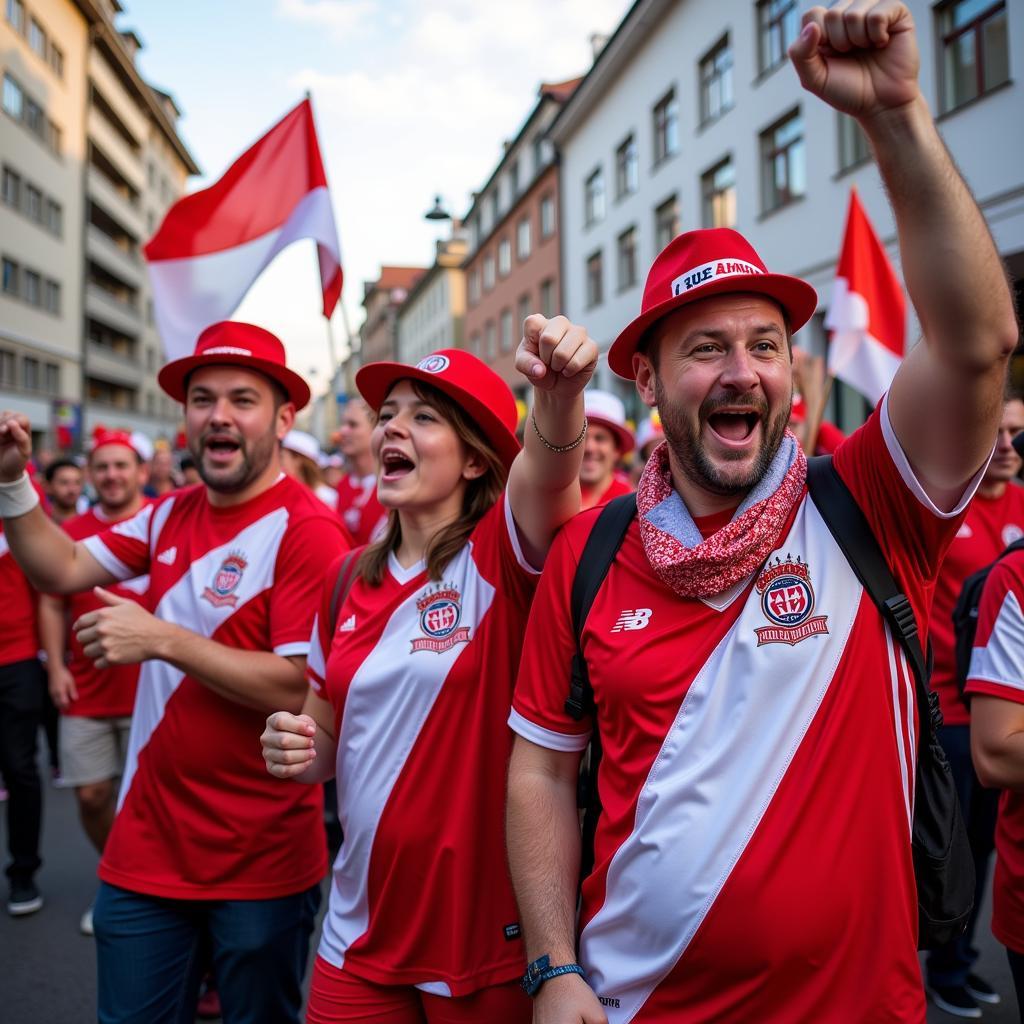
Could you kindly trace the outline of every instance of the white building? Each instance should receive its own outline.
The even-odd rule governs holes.
[[[467,251],[467,240],[459,233],[447,239],[437,241],[435,261],[415,282],[397,313],[397,337],[396,354],[399,362],[414,364],[428,354],[441,348],[463,348],[466,305],[465,274],[462,267]]]
[[[561,156],[561,224],[564,295],[567,316],[586,325],[603,350],[639,311],[645,276],[656,254],[677,233],[699,227],[732,225],[749,237],[770,269],[803,277],[819,289],[819,314],[797,342],[820,352],[826,342],[821,318],[829,297],[851,186],[856,186],[868,214],[898,268],[894,223],[877,172],[858,127],[803,91],[784,54],[809,3],[781,0],[636,0],[550,129]],[[939,128],[983,210],[1020,293],[1024,270],[1024,88],[1018,79],[1024,69],[1024,3],[908,0],[919,32],[922,90],[939,119]],[[846,427],[860,421],[865,404],[849,390],[837,385],[830,415]],[[598,379],[632,401],[632,390],[602,363]]]

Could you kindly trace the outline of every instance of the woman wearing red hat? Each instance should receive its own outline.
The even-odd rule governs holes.
[[[395,363],[372,363],[357,373],[356,386],[378,417],[372,444],[380,466],[378,496],[389,513],[384,538],[339,562],[328,575],[308,666],[312,688],[302,715],[274,713],[262,738],[270,774],[314,784],[336,774],[344,843],[336,862],[307,1014],[308,1022],[527,1022],[532,1009],[518,982],[526,961],[504,851],[504,779],[511,743],[505,720],[536,577],[556,531],[580,506],[578,475],[586,429],[582,393],[596,366],[597,350],[584,331],[563,319],[528,318],[515,365],[534,385],[534,409],[522,451],[516,439],[517,412],[513,394],[500,378],[471,354],[453,349],[436,352],[413,367]]]

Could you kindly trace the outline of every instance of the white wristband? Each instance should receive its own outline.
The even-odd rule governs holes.
[[[31,483],[27,472],[23,472],[22,476],[13,482],[0,482],[0,517],[7,519],[21,516],[29,512],[39,504],[39,496]]]

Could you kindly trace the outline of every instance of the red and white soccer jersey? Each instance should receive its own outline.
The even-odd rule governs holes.
[[[267,713],[229,700],[166,662],[153,660],[142,663],[118,812],[98,870],[102,880],[133,891],[168,898],[219,899],[268,899],[298,892],[318,882],[325,870],[321,788],[283,784],[267,774],[258,743]],[[211,506],[202,485],[169,493],[132,518],[82,542],[97,560],[120,580],[150,573],[149,606],[158,617],[239,650],[272,651],[281,656],[305,656],[309,649],[309,633],[327,565],[344,549],[339,520],[306,488],[283,475],[274,486],[239,506]]]
[[[683,599],[653,575],[634,522],[587,619],[583,635],[603,749],[598,785],[603,808],[595,844],[595,868],[583,887],[579,959],[611,1022],[706,1022],[748,1024],[922,1022],[926,1014],[917,955],[916,889],[910,848],[917,713],[907,659],[841,553],[811,499],[796,506],[772,556],[759,574],[710,599]],[[834,465],[859,501],[923,628],[942,554],[955,533],[974,484],[956,512],[941,514],[923,492],[893,434],[884,404],[838,451]],[[571,720],[563,711],[574,645],[569,612],[571,582],[596,511],[577,517],[555,539],[531,614],[510,723],[523,738],[553,750],[583,749],[592,725]]]
[[[372,474],[361,478],[349,473],[337,484],[338,496],[337,510],[352,537],[355,547],[371,543],[380,537],[386,523],[387,513],[377,498],[377,474]]]
[[[1018,550],[1000,560],[992,569],[987,579],[979,607],[978,622],[966,692],[996,697],[1024,705],[1024,552]],[[997,856],[993,887],[992,932],[999,942],[1018,953],[1024,953],[1024,794],[1007,790],[1001,794],[995,841]]]
[[[523,557],[506,497],[501,499],[478,523],[467,544],[446,569],[441,583],[428,580],[423,562],[404,570],[392,555],[382,584],[375,588],[358,578],[339,612],[333,637],[329,635],[330,602],[338,565],[328,575],[307,665],[311,683],[336,708],[338,745],[336,772],[340,821],[345,838],[336,863],[318,955],[330,965],[377,984],[413,985],[435,994],[458,996],[519,977],[526,961],[504,851],[504,788],[511,736],[505,725],[536,575]]]
[[[959,694],[956,677],[955,638],[952,620],[953,610],[966,577],[992,563],[1009,544],[1024,535],[1024,488],[1012,482],[998,498],[988,498],[980,493],[974,497],[966,517],[946,555],[937,579],[932,609],[930,634],[934,657],[931,686],[938,694],[945,725],[969,725],[968,711]]]
[[[86,656],[73,630],[68,630],[68,668],[74,678],[78,696],[62,713],[66,715],[85,717],[126,717],[132,714],[139,671],[139,665],[113,665],[103,669],[97,668],[94,661]],[[79,541],[108,529],[113,525],[94,508],[63,522],[62,527],[74,540]],[[66,597],[68,623],[75,623],[83,614],[106,606],[89,590]],[[146,607],[145,597],[149,582],[147,574],[112,586],[109,590],[119,596],[136,601]]]
[[[0,644],[0,666],[38,657],[39,645],[37,627],[37,615],[38,597],[11,553],[0,521],[0,600],[4,608],[3,640]]]

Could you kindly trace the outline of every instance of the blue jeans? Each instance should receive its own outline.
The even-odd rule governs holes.
[[[974,862],[976,879],[974,906],[964,934],[952,942],[929,953],[926,962],[927,982],[932,986],[962,987],[979,953],[973,945],[973,938],[988,878],[988,866],[994,847],[994,837],[1000,791],[984,788],[978,779],[971,758],[969,725],[943,726],[939,732],[939,739],[946,753],[956,786],[961,809],[967,829]]]
[[[93,913],[98,965],[98,1018],[101,1024],[193,1024],[200,981],[205,968],[212,962],[222,1006],[224,1024],[288,1024],[299,1021],[302,999],[302,986],[310,940],[321,898],[319,885],[294,895],[268,900],[178,900],[145,896],[101,882]]]

